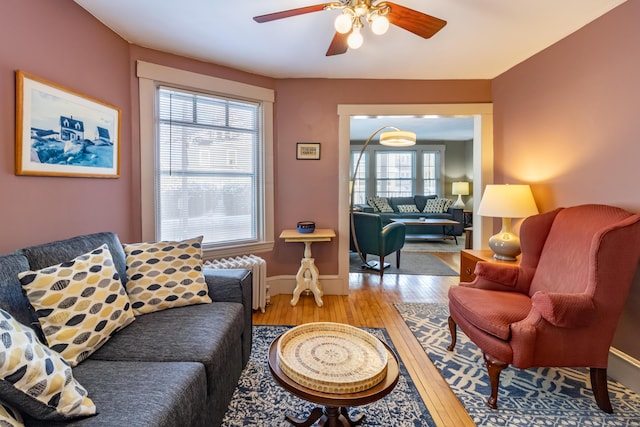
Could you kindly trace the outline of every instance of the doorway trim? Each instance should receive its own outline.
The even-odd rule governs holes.
[[[339,127],[338,166],[339,174],[338,233],[340,237],[338,247],[338,271],[339,281],[342,285],[340,294],[347,295],[349,290],[349,187],[350,176],[349,171],[350,147],[350,117],[358,115],[382,116],[387,115],[433,115],[474,117],[473,162],[473,171],[474,175],[473,186],[473,203],[474,221],[473,244],[474,249],[486,248],[488,240],[492,231],[493,218],[483,217],[479,218],[475,214],[482,190],[486,185],[493,183],[494,156],[493,147],[493,103],[476,103],[474,104],[396,104],[391,105],[351,104],[339,104],[337,110],[339,118]]]

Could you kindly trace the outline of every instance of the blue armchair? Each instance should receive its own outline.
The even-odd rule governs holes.
[[[385,266],[384,261],[384,257],[396,251],[396,267],[400,268],[400,254],[405,241],[406,227],[403,223],[393,223],[383,226],[382,218],[378,215],[369,213],[359,212],[353,212],[353,221],[352,226],[355,233],[352,233],[351,245],[351,249],[359,254],[364,263],[364,267],[378,270],[381,278],[383,275]],[[367,262],[366,258],[369,254],[379,256],[381,262]],[[355,234],[355,242],[352,235]]]

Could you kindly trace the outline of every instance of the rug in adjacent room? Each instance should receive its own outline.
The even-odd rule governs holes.
[[[490,386],[481,351],[458,328],[458,337],[455,352],[449,352],[446,348],[451,342],[447,320],[449,313],[447,304],[405,303],[396,303],[395,306],[414,335],[474,421],[479,426],[608,426],[623,427],[640,426],[640,396],[619,383],[610,380],[608,386],[614,414],[606,414],[597,407],[588,382],[588,370],[564,368],[531,368],[523,371],[510,366],[502,372],[497,410],[492,410],[485,405],[490,392]]]
[[[400,269],[396,268],[396,258],[395,253],[385,257],[385,263],[390,263],[389,267],[385,269],[385,274],[429,275],[436,276],[458,276],[459,273],[448,266],[438,258],[430,254],[422,252],[401,252]],[[380,274],[377,270],[362,268],[362,262],[358,254],[350,252],[350,273],[359,273]],[[369,255],[366,261],[377,261],[380,257]]]
[[[254,325],[252,354],[247,366],[242,374],[222,424],[226,427],[237,426],[291,426],[284,418],[285,413],[300,418],[306,418],[316,405],[296,397],[278,385],[272,377],[268,367],[267,359],[268,349],[271,343],[276,337],[290,328],[286,326],[260,326]],[[350,408],[349,413],[353,417],[361,413],[366,414],[363,426],[412,426],[435,427],[435,423],[420,396],[403,363],[400,359],[400,377],[398,383],[392,392],[380,400],[365,406]],[[386,331],[378,328],[362,328],[386,342],[397,353]]]

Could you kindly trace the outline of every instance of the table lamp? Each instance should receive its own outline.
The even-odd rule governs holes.
[[[519,237],[511,232],[511,218],[523,218],[539,213],[529,185],[506,185],[487,185],[478,208],[477,214],[481,216],[496,217],[502,218],[502,227],[500,231],[489,239],[489,246],[494,253],[494,258],[507,261],[515,261],[517,256],[521,253]]]
[[[451,207],[458,209],[465,209],[465,204],[461,197],[464,195],[469,195],[469,182],[453,182],[452,187],[452,195],[458,195],[458,199]]]

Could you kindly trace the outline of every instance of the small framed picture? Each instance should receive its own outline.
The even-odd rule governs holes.
[[[320,160],[320,143],[308,143],[298,142],[296,148],[296,159],[301,160]]]

